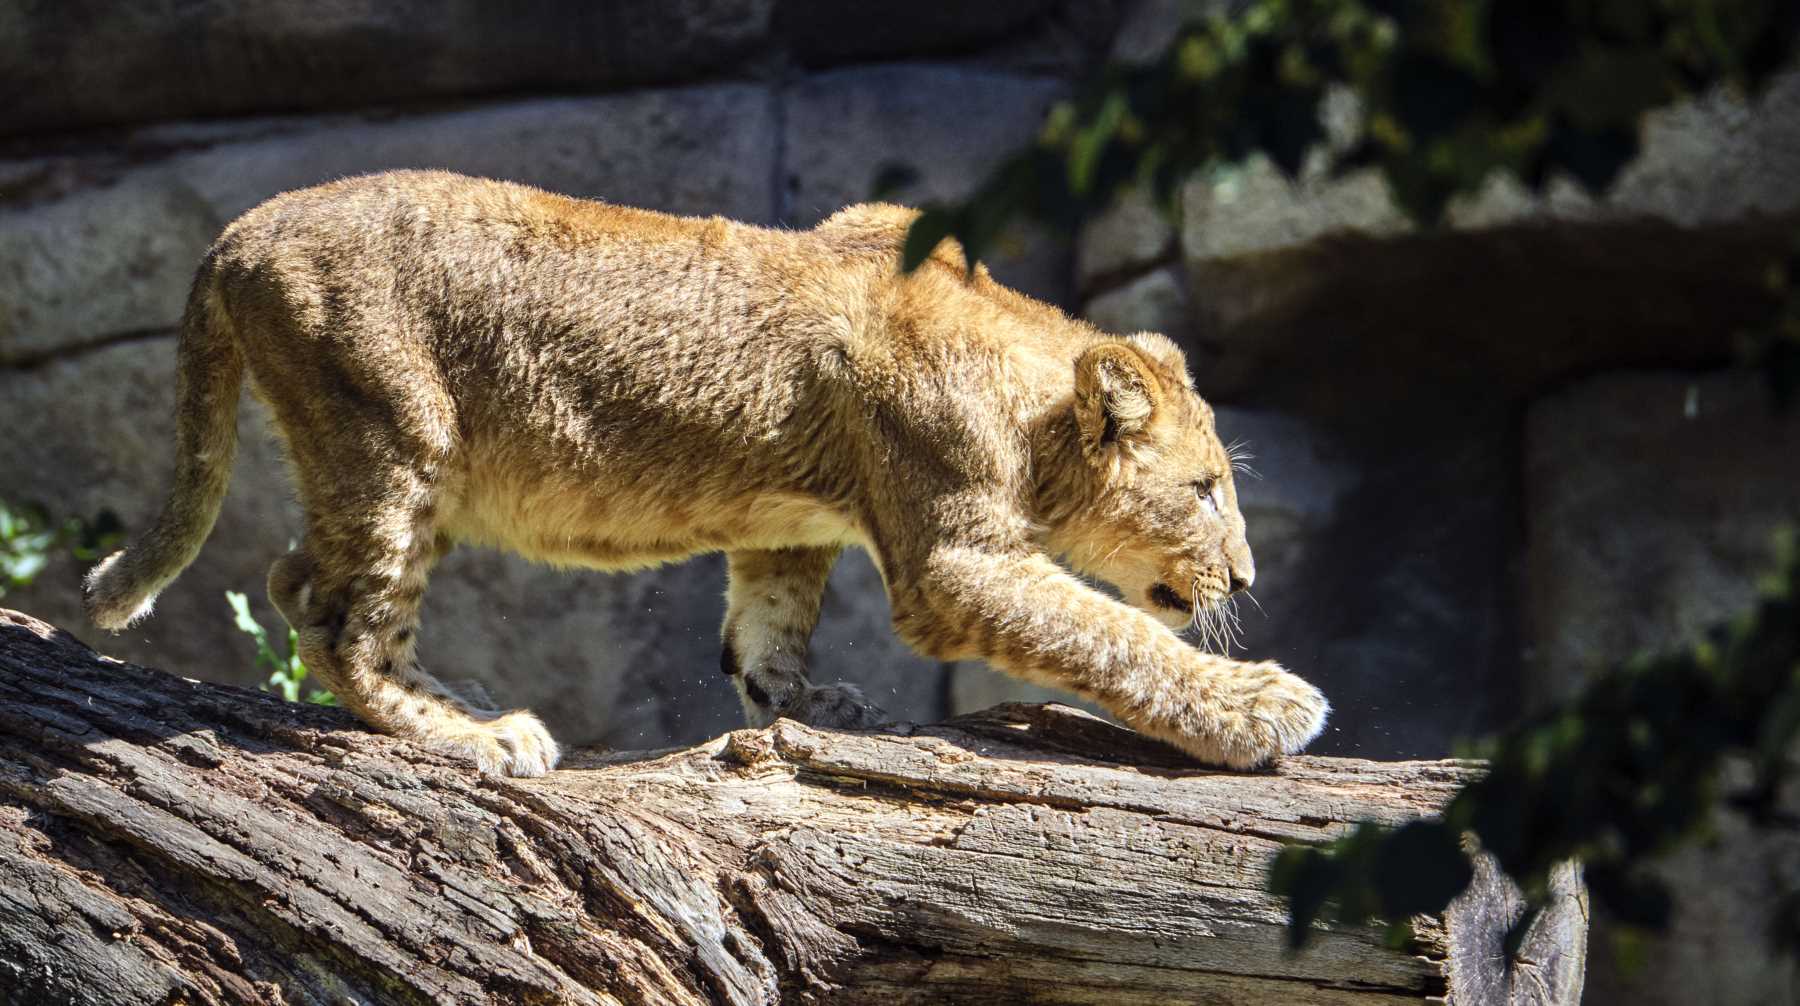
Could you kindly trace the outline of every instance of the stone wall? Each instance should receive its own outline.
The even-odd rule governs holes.
[[[787,0],[493,4],[342,3],[320,10],[266,1],[139,7],[80,2],[7,8],[0,25],[0,231],[0,495],[72,516],[112,508],[135,530],[152,520],[171,466],[174,332],[194,266],[228,220],[274,193],[350,174],[400,167],[448,168],[631,205],[803,227],[868,194],[879,170],[894,161],[913,165],[917,179],[898,199],[960,196],[998,159],[1033,135],[1048,105],[1105,49],[1119,5],[1095,0],[1039,0],[916,8]],[[736,695],[717,672],[724,571],[717,556],[635,576],[551,572],[494,552],[460,550],[439,567],[427,596],[421,654],[440,676],[479,680],[500,700],[538,708],[565,741],[643,747],[695,742],[740,723]],[[278,453],[253,402],[240,422],[243,447],[223,515],[201,558],[159,601],[159,616],[100,644],[115,655],[253,684],[253,646],[232,627],[223,592],[244,590],[265,625],[281,625],[262,595],[267,566],[299,534],[299,518]],[[896,717],[925,721],[945,715],[951,668],[915,657],[893,637],[877,573],[859,553],[834,571],[814,652],[817,677],[858,679]],[[1069,247],[1035,236],[995,270],[1022,289],[1070,305]],[[63,559],[6,603],[80,628],[77,564]]]
[[[1404,219],[1373,174],[1330,177],[1320,156],[1292,183],[1261,159],[1191,179],[1172,227],[1140,203],[1125,203],[1087,229],[1076,255],[1081,310],[1105,328],[1166,330],[1185,339],[1200,387],[1219,403],[1221,435],[1247,437],[1266,479],[1243,487],[1267,617],[1248,620],[1250,649],[1308,673],[1334,700],[1335,722],[1315,750],[1383,757],[1442,753],[1453,742],[1574,692],[1587,674],[1655,648],[1681,645],[1750,601],[1756,574],[1771,560],[1774,528],[1800,523],[1800,413],[1777,414],[1754,375],[1731,369],[1735,333],[1768,311],[1765,271],[1793,245],[1800,215],[1800,71],[1789,72],[1753,104],[1720,92],[1650,116],[1641,155],[1600,200],[1561,182],[1536,198],[1503,179],[1452,206],[1450,227],[1423,234]],[[1713,838],[1663,867],[1680,909],[1673,932],[1628,955],[1614,955],[1610,919],[1595,919],[1589,1003],[1793,1003],[1800,993],[1794,962],[1764,949],[1771,891],[1800,884],[1800,838],[1755,834],[1725,818]],[[1348,98],[1334,96],[1325,110],[1331,143],[1350,144]]]
[[[1653,116],[1642,156],[1601,200],[1562,184],[1535,198],[1500,180],[1455,206],[1450,228],[1425,234],[1405,222],[1374,176],[1330,177],[1318,162],[1293,184],[1260,160],[1191,179],[1173,222],[1130,199],[1070,243],[1022,227],[997,273],[1114,331],[1163,330],[1184,342],[1226,438],[1248,440],[1260,476],[1240,487],[1259,564],[1256,607],[1244,605],[1248,650],[1306,673],[1332,696],[1337,715],[1317,751],[1375,757],[1433,756],[1575,686],[1590,669],[1684,637],[1740,602],[1773,525],[1800,517],[1795,429],[1729,371],[1733,332],[1763,309],[1761,272],[1800,220],[1800,73],[1751,104],[1722,93]],[[1130,57],[1155,49],[1183,0],[1007,0],[987,4],[900,5],[788,0],[493,4],[205,2],[146,6],[74,2],[0,10],[0,282],[0,495],[82,515],[110,506],[134,529],[148,523],[169,476],[174,328],[194,263],[228,219],[279,190],[394,166],[451,168],[629,204],[800,227],[868,194],[877,171],[897,161],[918,171],[902,201],[959,195],[1037,128],[1044,109],[1102,54]],[[640,747],[692,742],[737,724],[736,698],[716,671],[723,570],[717,557],[630,577],[545,571],[496,553],[463,549],[443,564],[427,596],[423,656],[444,677],[480,679],[501,700],[537,707],[566,741]],[[252,683],[250,642],[231,627],[222,592],[243,589],[265,624],[280,624],[260,594],[265,569],[299,529],[280,459],[251,407],[231,496],[207,551],[161,601],[161,616],[101,645],[121,656]],[[914,657],[893,639],[878,578],[864,556],[848,554],[834,574],[814,655],[818,678],[860,680],[898,717],[925,720],[1039,692],[976,666],[943,666]],[[1669,951],[1638,978],[1596,978],[1612,1001],[1683,1002],[1698,959]],[[79,627],[75,563],[63,561],[6,603]],[[1792,969],[1756,958],[1739,983],[1766,1002],[1793,996]],[[1696,894],[1681,946],[1710,947],[1730,907]],[[1332,143],[1351,143],[1347,98],[1329,105]],[[1743,854],[1759,864],[1800,861],[1787,846]],[[1765,880],[1746,876],[1719,889],[1756,890]]]

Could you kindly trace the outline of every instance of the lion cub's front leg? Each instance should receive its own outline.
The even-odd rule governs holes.
[[[882,722],[884,714],[855,687],[845,683],[823,686],[810,685],[806,663],[809,641],[818,619],[826,578],[837,556],[836,548],[791,548],[775,550],[740,550],[729,553],[728,609],[723,630],[722,670],[736,684],[751,726],[764,726],[781,716],[824,727],[866,727]]]
[[[1239,768],[1254,767],[1278,755],[1298,751],[1320,733],[1330,707],[1317,688],[1273,663],[1238,661],[1197,651],[1146,614],[1090,589],[1043,556],[1000,556],[969,548],[944,548],[932,554],[920,579],[895,590],[896,626],[902,637],[929,655],[945,660],[976,656],[1029,681],[1076,692],[1102,705],[1132,727],[1171,743],[1203,761]]]

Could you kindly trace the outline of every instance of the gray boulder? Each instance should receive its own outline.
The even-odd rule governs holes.
[[[1699,375],[1659,372],[1596,377],[1534,402],[1526,416],[1525,477],[1531,696],[1534,704],[1550,703],[1574,694],[1587,674],[1645,652],[1689,644],[1705,629],[1754,603],[1756,578],[1772,561],[1773,534],[1780,525],[1800,523],[1800,412],[1776,413],[1757,375],[1745,372]]]

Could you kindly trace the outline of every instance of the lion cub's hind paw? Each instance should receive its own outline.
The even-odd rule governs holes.
[[[808,686],[803,694],[783,711],[784,715],[812,726],[825,728],[862,729],[873,727],[887,721],[886,711],[866,697],[859,687],[842,682],[823,686]]]

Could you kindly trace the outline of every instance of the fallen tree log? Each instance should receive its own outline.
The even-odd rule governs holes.
[[[1416,919],[1414,945],[1390,950],[1375,927],[1321,928],[1303,953],[1284,951],[1284,908],[1262,890],[1264,866],[1284,840],[1322,841],[1359,817],[1398,822],[1434,812],[1478,766],[1456,761],[1385,763],[1298,756],[1263,774],[1211,771],[1130,732],[1063,706],[1008,706],[941,725],[830,733],[783,721],[683,750],[573,754],[564,769],[538,780],[495,779],[367,730],[344,712],[184,679],[106,659],[50,625],[0,608],[0,1003],[20,1003],[1096,1003],[1375,1004],[1448,996],[1458,1004],[1578,1002],[1585,950],[1585,897],[1573,870],[1559,878],[1553,901],[1512,961],[1499,948],[1520,906],[1505,880],[1481,862],[1479,883],[1441,919]]]

